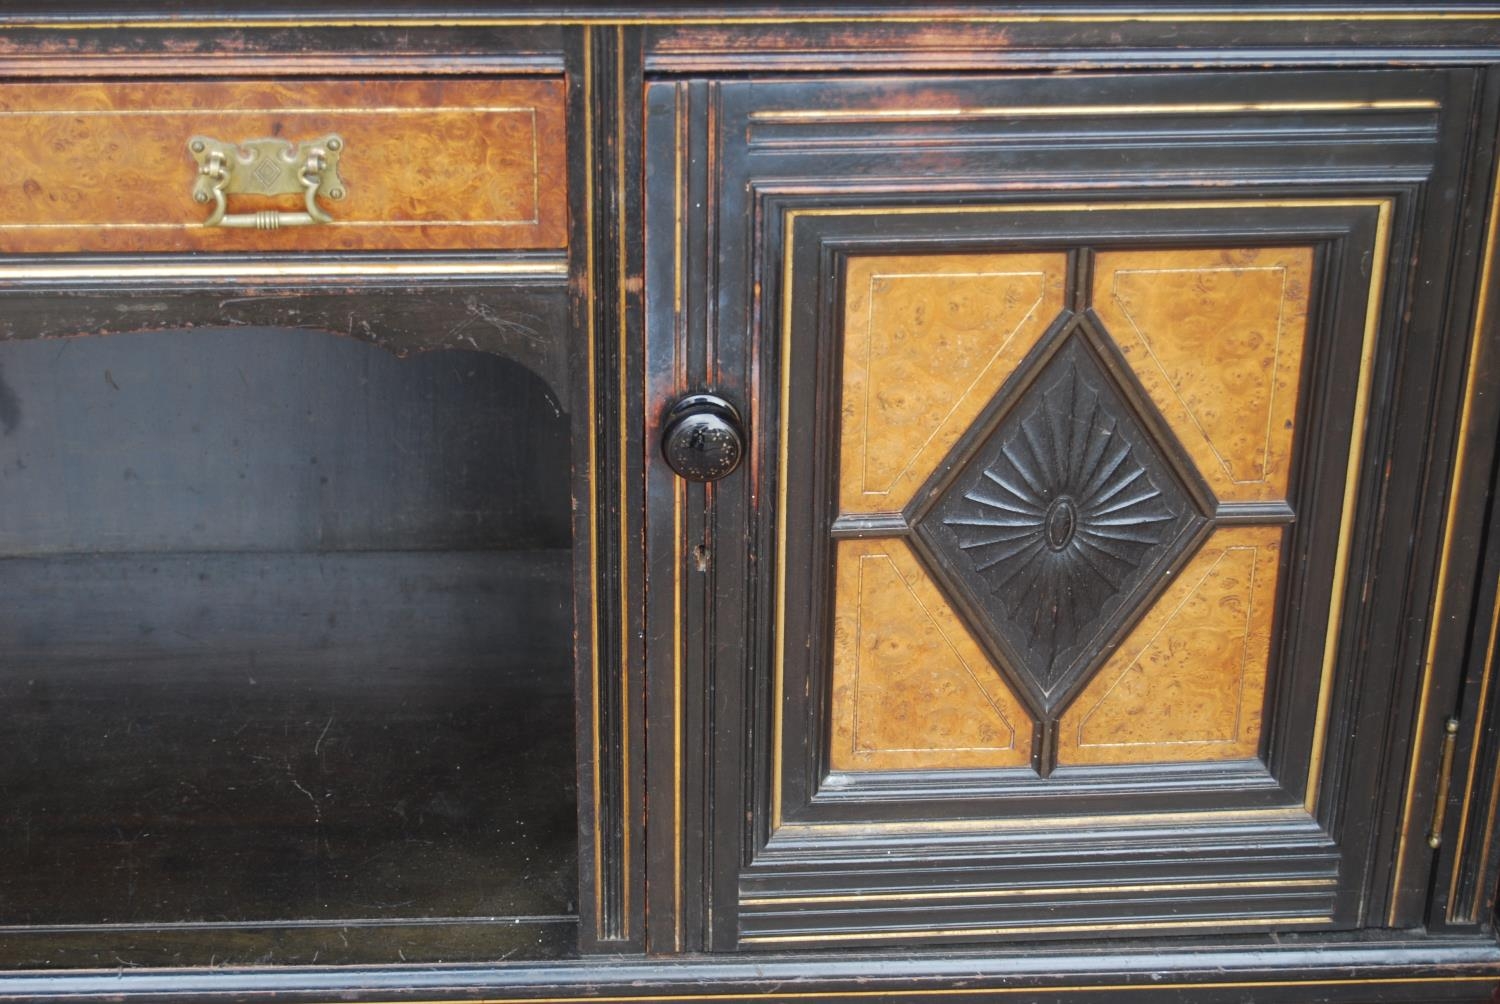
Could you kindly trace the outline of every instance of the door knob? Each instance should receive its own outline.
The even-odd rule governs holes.
[[[715,395],[700,393],[686,396],[671,407],[663,422],[662,453],[672,470],[686,480],[697,482],[716,481],[733,472],[741,461],[744,450],[744,436],[739,413],[730,403]]]

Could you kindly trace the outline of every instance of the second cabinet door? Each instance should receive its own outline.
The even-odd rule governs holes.
[[[1388,614],[1404,601],[1409,550],[1383,531],[1386,520],[1421,504],[1421,478],[1387,481],[1387,469],[1418,469],[1392,430],[1429,420],[1449,263],[1473,88],[1464,71],[756,83],[687,81],[648,87],[647,410],[655,422],[677,396],[702,389],[724,395],[746,419],[746,464],[710,487],[688,486],[648,454],[653,836],[658,939],[686,947],[782,948],[1048,936],[1340,929],[1378,924],[1394,859],[1422,836],[1388,824],[1411,705]]]

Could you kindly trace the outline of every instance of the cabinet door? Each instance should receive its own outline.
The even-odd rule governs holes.
[[[1421,827],[1399,825],[1399,797],[1420,667],[1402,643],[1402,612],[1431,602],[1416,515],[1425,512],[1422,433],[1445,406],[1435,390],[1446,341],[1462,347],[1467,325],[1445,329],[1444,297],[1471,282],[1452,263],[1474,82],[1466,70],[1033,78],[659,83],[648,88],[648,400],[659,418],[679,394],[720,392],[745,415],[749,447],[743,469],[705,488],[686,485],[650,456],[653,704],[652,807],[660,882],[658,938],[691,947],[783,948],[1049,936],[1347,929],[1381,923],[1393,860]]]

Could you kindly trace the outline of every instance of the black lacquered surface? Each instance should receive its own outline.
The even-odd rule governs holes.
[[[566,419],[544,384],[513,362],[476,353],[442,352],[402,360],[369,345],[309,332],[241,329],[0,344],[0,493],[0,750],[0,965],[148,964],[473,959],[565,952],[575,937],[577,904]],[[68,929],[110,925],[116,933],[78,932],[84,955],[68,950]]]

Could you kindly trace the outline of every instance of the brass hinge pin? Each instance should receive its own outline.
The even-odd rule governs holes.
[[[1450,717],[1445,723],[1444,734],[1434,812],[1427,840],[1428,846],[1436,850],[1442,843],[1442,834],[1446,813],[1458,732],[1460,724],[1458,718]]]

